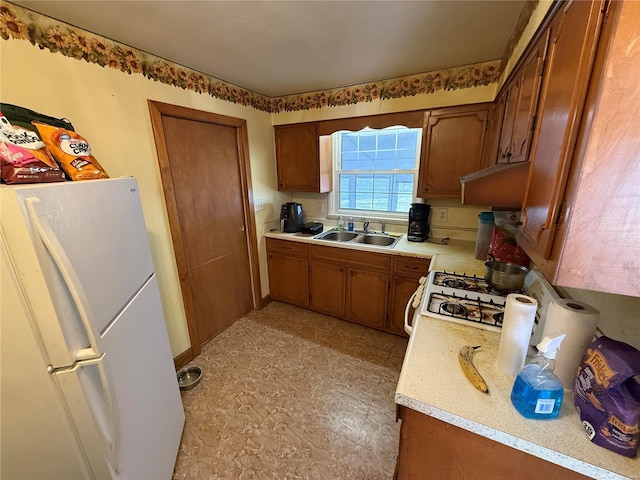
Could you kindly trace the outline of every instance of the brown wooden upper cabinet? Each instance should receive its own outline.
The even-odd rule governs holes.
[[[604,1],[575,1],[564,4],[554,17],[549,27],[549,45],[547,50],[535,130],[530,154],[531,166],[522,211],[522,228],[520,241],[526,243],[527,252],[534,251],[544,258],[549,258],[555,235],[561,204],[563,200],[587,90],[588,82],[592,68]]]
[[[503,104],[503,113],[497,159],[497,163],[513,163],[527,161],[531,137],[533,132],[534,120],[539,94],[544,57],[547,45],[548,34],[542,37],[526,58],[514,77],[506,87],[497,102]]]
[[[417,196],[424,198],[446,198],[459,199],[461,194],[460,177],[478,170],[482,167],[483,153],[489,114],[493,107],[491,103],[482,103],[431,110],[425,113],[422,152],[419,174]]]
[[[277,178],[279,191],[295,191],[325,193],[331,191],[331,155],[320,155],[320,139],[318,135],[317,125],[312,123],[274,126],[274,131],[276,151]]]
[[[589,62],[592,39],[599,36],[595,60],[590,79],[574,75],[576,88],[565,85],[564,110],[557,110],[561,102],[552,102],[554,90],[549,85],[543,102],[547,106],[541,119],[542,123],[548,122],[548,128],[542,125],[535,156],[526,207],[527,218],[526,235],[519,241],[536,265],[554,285],[640,297],[640,260],[638,243],[640,236],[640,204],[637,200],[640,171],[639,153],[637,140],[640,129],[640,84],[637,73],[640,69],[640,44],[636,42],[640,20],[640,2],[608,2],[600,35],[594,23],[598,24],[602,1],[592,3],[574,2],[569,11],[560,13],[566,23],[554,20],[552,27],[575,27],[575,18],[570,22],[570,16],[580,16],[588,37],[578,34],[583,41],[581,62]],[[552,108],[569,116],[568,124],[559,126]],[[570,131],[578,130],[575,148],[567,147],[572,152],[567,156],[563,145],[572,143]],[[575,120],[574,106],[571,102],[578,102],[583,113],[581,120]],[[578,100],[587,82],[588,89],[585,104]],[[564,43],[560,37],[555,46],[557,56]],[[568,181],[553,175],[564,175],[569,167]],[[547,191],[552,197],[545,200],[541,195]],[[556,65],[569,59],[559,57]],[[555,162],[549,161],[547,155],[555,156]],[[555,79],[562,83],[559,71]],[[556,125],[560,132],[549,130]],[[549,152],[549,145],[556,147]]]

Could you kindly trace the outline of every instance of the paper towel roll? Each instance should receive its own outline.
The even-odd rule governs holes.
[[[549,305],[543,332],[543,337],[558,333],[565,333],[566,336],[561,345],[556,357],[556,367],[554,372],[561,381],[565,389],[571,389],[573,384],[577,368],[587,348],[593,340],[595,335],[600,313],[598,310],[584,303],[569,299],[558,299]]]
[[[537,307],[537,301],[531,297],[519,294],[509,294],[507,297],[497,359],[497,365],[499,369],[508,374],[515,376],[524,365],[535,319]]]

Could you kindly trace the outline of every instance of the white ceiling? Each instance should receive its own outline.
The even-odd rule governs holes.
[[[525,0],[483,1],[432,0],[338,1],[216,1],[210,0],[154,1],[84,1],[13,1],[38,12],[267,96],[278,96],[347,86],[497,59],[501,58]]]

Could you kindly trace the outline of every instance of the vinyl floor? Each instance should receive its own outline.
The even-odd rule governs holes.
[[[407,343],[406,339],[278,302],[273,302],[263,309],[251,312],[206,345],[200,356],[190,363],[204,368],[203,379],[194,389],[182,392],[186,421],[173,479],[392,479],[398,447],[399,425],[395,419],[394,394]]]

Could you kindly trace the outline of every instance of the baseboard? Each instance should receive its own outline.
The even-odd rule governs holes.
[[[265,307],[270,303],[273,301],[269,293],[268,295],[267,295],[261,299],[260,308],[261,309]]]
[[[176,369],[178,369],[182,367],[195,358],[193,354],[192,348],[188,348],[188,349],[174,358],[174,364]]]

